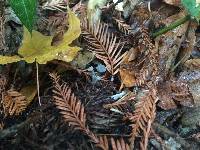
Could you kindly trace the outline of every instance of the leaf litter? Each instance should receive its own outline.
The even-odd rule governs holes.
[[[38,0],[37,19],[31,35],[28,30],[12,18],[13,13],[5,14],[7,21],[3,26],[5,34],[5,45],[8,49],[3,50],[0,57],[1,66],[0,83],[0,149],[92,149],[114,150],[151,149],[199,149],[200,145],[199,141],[200,101],[200,85],[199,24],[195,21],[199,19],[199,7],[195,0],[190,1],[186,0],[142,1],[138,0],[108,1],[101,1],[97,2],[92,0],[86,1]],[[151,36],[156,32],[163,29],[189,14],[192,16],[190,20],[186,20],[183,24],[156,37]],[[39,74],[41,106],[38,104],[37,89],[36,85],[37,81],[35,64],[35,60],[39,65]],[[9,5],[4,6],[9,10]],[[22,34],[24,39],[19,39]],[[15,38],[9,38],[13,34]],[[18,40],[13,44],[14,39]],[[13,48],[18,50],[13,52]],[[21,45],[17,44],[20,40]]]

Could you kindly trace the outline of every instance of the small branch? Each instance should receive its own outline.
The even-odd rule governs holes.
[[[152,37],[155,38],[158,36],[159,36],[173,29],[186,22],[189,20],[190,20],[190,15],[188,15],[184,17],[180,19],[179,19],[168,26],[160,30],[159,31],[152,34]]]
[[[40,88],[39,75],[39,67],[37,61],[35,61],[36,65],[36,72],[37,82],[37,86],[38,100],[40,106],[41,106],[40,93]]]

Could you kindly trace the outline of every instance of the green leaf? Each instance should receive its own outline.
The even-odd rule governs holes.
[[[183,5],[188,11],[190,13],[191,17],[194,17],[198,22],[200,19],[200,6],[197,2],[196,4],[196,0],[181,0],[181,1]]]
[[[36,0],[11,0],[9,1],[11,6],[15,13],[21,21],[23,24],[29,31],[31,33],[33,29],[34,21],[35,23],[36,9]]]

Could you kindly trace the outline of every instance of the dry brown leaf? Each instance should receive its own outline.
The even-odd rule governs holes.
[[[127,62],[129,62],[134,61],[137,57],[139,53],[139,49],[135,48],[132,47],[128,52],[127,55]],[[126,61],[126,60],[125,59],[125,61]]]
[[[126,87],[134,87],[132,86],[136,85],[136,81],[135,74],[133,70],[126,69],[124,68],[120,68],[119,73],[120,71],[121,84]]]
[[[159,100],[158,106],[165,110],[177,108],[177,104],[179,103],[181,105],[185,106],[190,107],[194,105],[194,101],[192,95],[190,93],[188,85],[185,83],[177,81],[169,81],[167,82],[166,82],[161,85],[159,85],[158,90],[159,96],[160,102]]]
[[[170,98],[165,95],[162,96],[163,99],[158,103],[158,106],[165,110],[173,109],[177,108],[177,106],[175,102],[171,99],[168,99]],[[163,98],[165,98],[166,96],[166,99]]]
[[[159,57],[158,62],[163,62],[159,64],[161,79],[162,77],[163,79],[170,74],[172,68],[173,70],[175,63],[175,62],[178,55],[181,44],[185,38],[185,34],[188,28],[188,24],[190,23],[186,22],[188,23],[183,24],[172,31],[167,32],[167,33],[162,36],[156,38],[155,40],[158,44]],[[179,12],[181,13],[168,17],[168,18],[163,20],[163,23],[167,25],[168,25],[177,20],[177,18],[181,18],[181,17],[185,16],[185,13],[183,12]]]
[[[137,56],[139,53],[138,49],[132,48],[127,52],[127,54],[124,58],[123,62],[120,67],[119,71],[121,80],[121,85],[120,90],[124,87],[132,87],[136,85],[136,80],[135,73],[137,69],[133,66],[135,66],[135,62],[133,62],[137,57]]]
[[[175,66],[176,68],[179,64],[183,65],[186,60],[188,60],[188,59],[191,55],[194,48],[194,47],[196,40],[196,32],[195,32],[197,28],[198,24],[196,23],[190,23],[187,30],[185,40],[184,40],[180,50],[177,56],[177,64]]]
[[[33,100],[37,93],[37,89],[36,85],[30,85],[23,87],[20,91],[20,93],[26,97],[26,100],[28,106]]]
[[[200,59],[189,59],[191,60],[187,60],[184,65],[186,67],[190,69],[191,70],[200,70]]]
[[[200,71],[196,70],[187,70],[189,71],[185,71],[180,74],[179,81],[181,82],[185,82],[187,83],[189,88],[189,92],[190,92],[194,100],[195,106],[199,106],[200,104]]]

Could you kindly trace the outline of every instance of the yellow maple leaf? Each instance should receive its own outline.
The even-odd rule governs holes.
[[[35,31],[32,32],[32,37],[31,35],[25,27],[24,29],[24,38],[22,42],[22,46],[20,48],[18,52],[24,59],[27,63],[31,63],[35,62],[35,60],[39,63],[44,64],[49,60],[50,60],[55,56],[49,54],[52,54],[50,53],[53,49],[52,45],[51,47],[51,42],[53,38],[53,36],[47,36],[43,35],[39,32]]]
[[[28,63],[32,63],[36,61],[40,64],[46,64],[48,60],[49,61],[53,60],[54,59],[58,59],[69,62],[73,60],[80,48],[78,47],[72,47],[68,45],[72,43],[72,41],[73,41],[80,36],[81,32],[80,24],[80,20],[76,17],[74,13],[69,10],[68,11],[69,16],[68,20],[69,24],[69,28],[67,32],[64,35],[62,42],[57,46],[51,46],[51,41],[52,43],[53,36],[46,36],[37,31],[33,31],[31,35],[25,27],[24,30],[24,38],[22,42],[22,46],[20,48],[18,52],[22,58],[15,56],[10,57],[6,56],[1,56],[0,59],[0,64],[12,63],[17,61],[24,60]],[[8,58],[10,59],[5,59]]]
[[[0,54],[0,64],[5,64],[21,61],[19,60],[24,60],[18,56],[1,56]]]

